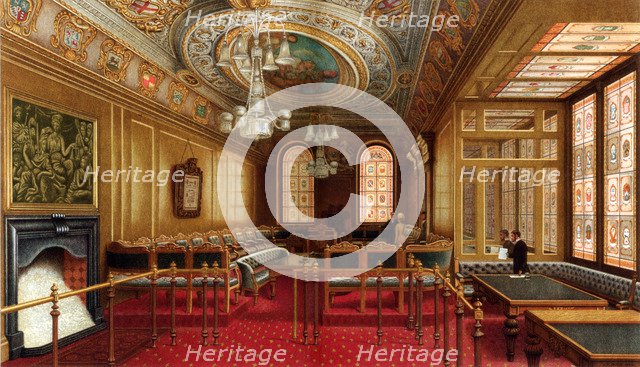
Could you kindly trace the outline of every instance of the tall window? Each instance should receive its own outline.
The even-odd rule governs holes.
[[[367,148],[361,155],[361,162],[365,162],[360,165],[360,193],[361,197],[360,208],[361,218],[366,222],[385,222],[390,220],[392,211],[394,186],[393,177],[393,157],[389,150],[382,146],[376,145]]]
[[[607,86],[604,91],[605,99],[604,167],[605,173],[605,186],[602,190],[605,200],[605,239],[604,260],[606,264],[628,269],[635,269],[635,261],[636,247],[635,238],[636,206],[634,177],[637,178],[635,156],[635,141],[636,127],[635,104],[636,99],[635,82],[636,74],[634,72]]]
[[[595,196],[596,196],[594,175],[595,165],[595,134],[597,123],[595,116],[596,97],[594,93],[573,105],[573,224],[573,255],[578,258],[595,261],[596,257],[596,250],[594,245],[595,227]]]
[[[506,179],[502,184],[502,228],[511,230],[516,228],[516,205],[517,201],[516,197],[517,193],[517,186],[516,181]],[[503,143],[501,148],[502,150],[502,157],[506,159],[511,159],[516,158],[516,140],[512,139]]]
[[[544,168],[545,180],[543,188],[544,202],[544,223],[543,250],[545,254],[553,254],[557,253],[557,231],[558,209],[558,184],[552,177],[553,169]],[[558,147],[557,140],[553,139],[544,139],[542,142],[542,158],[549,159],[558,159]],[[554,114],[544,120],[544,131],[557,131],[557,114]]]
[[[284,167],[291,167],[289,184],[291,199],[291,203],[283,199],[282,212],[282,218],[285,223],[307,223],[313,221],[314,213],[314,179],[307,170],[307,165],[313,158],[311,154],[307,148],[300,146],[295,146],[288,149],[284,156]],[[299,216],[296,207],[301,212],[307,216],[307,218]]]

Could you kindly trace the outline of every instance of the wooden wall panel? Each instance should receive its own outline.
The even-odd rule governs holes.
[[[454,168],[454,130],[450,122],[436,135],[433,162],[434,180],[433,184],[434,192],[434,197],[433,201],[434,205],[434,214],[433,232],[450,238],[454,238],[454,209],[453,211],[455,179],[453,170]]]

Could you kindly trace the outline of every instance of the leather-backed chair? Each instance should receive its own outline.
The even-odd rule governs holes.
[[[177,269],[191,269],[192,265],[187,254],[188,249],[190,246],[187,237],[183,235],[178,235],[175,237],[162,235],[154,239],[154,243],[152,249],[152,258],[153,264],[157,266],[158,270],[169,269],[174,262]],[[185,288],[187,295],[187,303],[186,308],[188,313],[192,313],[192,295],[191,274],[185,274],[176,276],[176,286],[179,288]],[[157,279],[157,286],[161,288],[169,288],[171,276],[165,276]]]
[[[245,256],[247,252],[238,242],[238,240],[234,236],[229,229],[223,229],[220,233],[222,237],[223,242],[230,252],[232,251],[236,253],[238,258]]]
[[[360,295],[360,303],[359,308],[360,312],[364,312],[365,308],[364,300],[365,294],[364,279],[357,277],[343,277],[331,277],[324,285],[325,295],[325,310],[330,309],[336,292],[346,292],[359,291]],[[324,259],[333,259],[359,250],[361,248],[357,245],[346,241],[344,241],[324,248]],[[347,269],[361,268],[362,264],[359,256],[356,266],[338,261],[331,261],[332,269],[349,268]]]
[[[453,249],[453,242],[448,240],[441,240],[427,244],[421,244],[407,245],[404,249],[404,255],[406,263],[408,264],[408,259],[410,255],[413,255],[414,260],[418,260],[422,263],[422,267],[426,269],[433,269],[437,264],[443,276],[447,271],[451,270]],[[424,280],[423,285],[425,290],[433,289],[435,281],[435,276],[430,274],[423,277]]]
[[[242,289],[245,293],[250,291],[254,299],[254,305],[257,304],[260,289],[265,285],[270,284],[271,288],[270,298],[274,299],[275,295],[276,278],[278,274],[268,268],[265,264],[281,261],[287,257],[289,253],[286,249],[280,248],[271,248],[264,250],[249,254],[241,258],[237,262],[242,274]]]
[[[107,248],[106,253],[109,272],[113,274],[115,280],[119,280],[131,275],[148,272],[152,269],[151,250],[153,246],[153,241],[145,236],[132,242],[123,240],[115,241],[111,242]],[[142,278],[137,280],[121,283],[118,287],[121,289],[134,290],[138,299],[141,291],[145,291],[150,285],[150,280],[146,278]]]

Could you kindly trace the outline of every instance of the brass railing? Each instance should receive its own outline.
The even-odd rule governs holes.
[[[176,346],[175,313],[175,299],[177,274],[184,273],[200,274],[203,278],[203,299],[202,303],[203,313],[203,345],[207,345],[207,292],[208,278],[213,276],[214,300],[214,324],[212,333],[215,346],[219,337],[218,322],[219,307],[218,302],[218,289],[222,274],[226,274],[229,270],[219,268],[216,261],[210,269],[205,262],[201,269],[177,269],[176,264],[172,262],[169,269],[158,270],[155,265],[151,271],[130,276],[122,279],[114,280],[113,274],[109,273],[107,282],[102,283],[76,290],[59,294],[57,284],[51,285],[51,296],[0,308],[0,315],[14,313],[32,307],[48,303],[52,303],[50,314],[52,318],[52,350],[53,366],[57,367],[59,363],[59,349],[58,345],[59,333],[58,319],[61,314],[60,306],[58,304],[61,299],[107,288],[107,293],[109,313],[108,328],[109,339],[108,364],[115,365],[115,303],[116,287],[121,284],[143,278],[151,278],[150,287],[151,338],[152,348],[156,347],[158,337],[157,328],[157,281],[160,275],[169,274],[170,278],[170,329],[171,345]]]
[[[450,297],[455,295],[456,303],[456,348],[458,352],[457,366],[463,366],[462,354],[463,350],[463,321],[465,314],[465,308],[471,310],[475,321],[474,330],[472,337],[474,341],[474,367],[482,366],[481,357],[481,346],[483,313],[481,301],[476,300],[472,303],[465,298],[462,286],[459,282],[455,285],[451,283],[449,272],[443,275],[437,265],[432,269],[423,267],[419,260],[414,261],[410,255],[409,267],[403,268],[384,268],[381,263],[373,269],[319,269],[315,264],[294,270],[294,273],[303,273],[303,279],[312,279],[303,281],[303,316],[304,320],[303,337],[304,345],[308,344],[308,328],[307,283],[314,282],[314,345],[319,337],[318,320],[318,275],[322,273],[330,273],[336,277],[341,273],[350,274],[360,272],[359,277],[376,277],[377,315],[377,345],[381,345],[384,334],[382,326],[382,286],[384,274],[408,274],[408,304],[407,329],[415,331],[415,338],[419,345],[423,345],[424,331],[422,308],[425,276],[431,275],[435,277],[434,287],[434,349],[439,349],[441,339],[439,320],[440,309],[439,298],[443,297],[443,347],[445,358],[444,365],[449,366],[451,361],[447,360],[450,350],[448,326],[449,321],[448,310]],[[294,276],[293,283],[294,290],[293,301],[293,340],[297,340],[297,330],[298,308],[297,302],[298,282]],[[404,275],[399,280],[403,281]]]

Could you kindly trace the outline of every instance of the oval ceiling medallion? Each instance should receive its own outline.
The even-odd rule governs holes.
[[[327,15],[294,9],[276,12],[280,20],[285,13],[284,24],[292,54],[298,61],[295,65],[281,66],[276,71],[265,71],[264,77],[271,92],[300,84],[320,82],[339,83],[363,90],[383,100],[393,92],[394,86],[393,60],[388,50],[375,37],[351,23],[335,19]],[[234,99],[242,99],[247,94],[249,74],[240,73],[238,63],[231,68],[218,69],[215,64],[219,57],[226,30],[225,26],[232,15],[236,19],[240,19],[251,12],[236,12],[224,11],[207,15],[188,29],[181,39],[179,51],[187,67],[218,91]],[[270,34],[271,42],[276,56],[283,36],[281,25],[274,25]],[[233,48],[240,26],[228,30],[227,39]],[[266,41],[267,35],[266,29],[260,35],[261,41]]]

